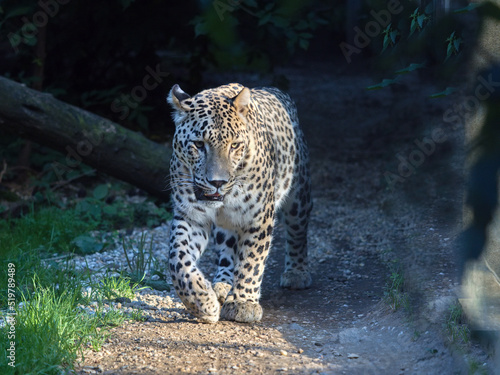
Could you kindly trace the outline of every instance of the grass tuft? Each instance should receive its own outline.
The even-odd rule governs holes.
[[[448,317],[445,323],[445,328],[449,338],[450,342],[455,343],[463,344],[467,345],[470,341],[470,330],[467,324],[465,315],[460,304],[457,302],[450,306],[448,312]]]
[[[72,369],[75,360],[88,349],[99,351],[109,334],[109,327],[120,325],[127,319],[140,320],[144,318],[141,312],[134,313],[130,316],[106,303],[120,297],[132,299],[137,291],[141,289],[138,282],[133,282],[127,277],[106,277],[96,282],[88,275],[76,271],[70,257],[75,248],[75,239],[97,228],[95,222],[87,222],[73,209],[62,210],[54,207],[31,211],[20,218],[0,221],[0,347],[5,348],[0,354],[0,374],[60,374]],[[12,340],[15,345],[15,367],[9,366],[8,349]],[[9,275],[7,271],[9,263],[14,265],[14,274]],[[12,288],[15,292],[15,304],[8,300],[14,295],[7,290]],[[15,312],[15,324],[9,319],[12,315],[11,306]],[[82,293],[85,286],[91,293]],[[87,308],[87,304],[92,304],[94,308]],[[12,326],[15,332],[12,337]]]
[[[410,300],[408,295],[405,291],[404,284],[404,274],[401,266],[398,262],[394,262],[391,267],[391,273],[385,287],[384,294],[384,300],[389,304],[392,309],[396,311],[402,307],[404,308],[407,313],[411,313],[411,309]]]

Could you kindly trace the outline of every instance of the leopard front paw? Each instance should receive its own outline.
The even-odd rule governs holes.
[[[296,270],[292,269],[284,272],[281,276],[281,281],[280,283],[281,287],[286,288],[297,290],[306,289],[310,287],[312,283],[312,279],[310,274],[308,271]]]
[[[221,306],[226,302],[227,297],[230,292],[232,288],[233,287],[229,284],[221,282],[218,282],[214,284],[213,289]]]
[[[232,298],[228,298],[228,300],[223,304],[221,312],[221,318],[227,320],[248,323],[256,322],[262,319],[263,312],[262,308],[258,302],[248,301],[237,301]]]
[[[178,294],[189,312],[198,318],[198,320],[204,323],[215,323],[219,320],[220,314],[220,305],[218,301],[217,297],[214,291],[211,288],[208,292],[204,291],[200,293],[195,295],[191,295],[186,299],[184,295]]]

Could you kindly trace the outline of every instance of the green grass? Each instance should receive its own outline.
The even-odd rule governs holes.
[[[139,283],[135,283],[131,282],[130,278],[122,276],[117,277],[111,276],[105,276],[99,281],[98,285],[94,285],[93,290],[95,291],[93,294],[92,299],[97,301],[108,300],[110,301],[119,298],[126,298],[130,299],[134,298],[136,292],[146,288],[147,287],[140,287]]]
[[[93,281],[89,276],[75,270],[69,258],[61,262],[61,253],[70,255],[76,248],[74,239],[96,229],[96,222],[82,219],[75,209],[63,210],[53,207],[32,211],[17,219],[0,221],[0,318],[4,318],[11,313],[8,296],[8,266],[11,262],[15,267],[15,273],[11,278],[15,283],[15,310],[16,314],[14,338],[9,323],[0,327],[0,374],[60,374],[62,369],[71,369],[75,360],[87,349],[99,350],[108,335],[108,327],[119,325],[126,319],[140,320],[144,318],[140,311],[129,316],[122,311],[109,306],[105,308],[105,303],[118,297],[132,298],[139,288],[137,283],[131,283],[129,278],[119,277],[105,277],[99,281]],[[9,366],[8,351],[12,340],[15,344],[15,368]],[[81,308],[94,300],[94,310]],[[82,287],[90,287],[91,292],[88,296],[82,292]]]
[[[62,289],[74,286],[74,272],[69,266],[62,269],[50,258],[59,253],[71,253],[76,249],[72,241],[77,237],[91,230],[95,229],[95,225],[81,220],[74,210],[62,210],[54,207],[50,207],[36,211],[32,210],[26,215],[17,219],[0,221],[0,267],[5,271],[8,263],[15,263],[15,279],[17,288],[22,292],[27,293],[33,290],[32,280],[36,277],[41,287],[48,287],[58,284]],[[0,308],[5,308],[6,300],[7,274],[0,271]]]
[[[16,367],[12,368],[5,363],[7,359],[5,355],[0,356],[0,369],[3,374],[20,374],[57,373],[64,366],[70,365],[77,359],[77,352],[85,341],[101,334],[96,330],[97,322],[85,314],[75,311],[75,305],[77,298],[76,293],[70,291],[59,294],[50,288],[36,287],[36,292],[29,300],[22,296],[23,306],[16,309],[17,313],[15,328],[15,341],[16,345],[15,360]],[[9,328],[8,324],[0,332],[4,338]]]
[[[411,309],[410,300],[408,295],[405,291],[404,284],[404,274],[401,266],[398,262],[394,262],[391,267],[391,273],[385,287],[384,294],[384,299],[390,306],[393,310],[397,310],[403,308],[407,313],[411,313]]]
[[[467,324],[461,305],[457,302],[451,306],[448,311],[448,315],[447,319],[445,323],[445,328],[449,338],[450,342],[455,343],[463,344],[467,345],[470,341],[470,330]]]

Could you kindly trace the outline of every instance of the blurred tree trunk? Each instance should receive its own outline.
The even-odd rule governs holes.
[[[166,191],[169,162],[172,152],[170,148],[149,140],[140,133],[130,131],[111,121],[56,99],[51,95],[33,90],[0,76],[0,128],[25,138],[66,153],[65,163],[53,162],[52,166],[59,179],[64,182],[69,171],[84,163],[112,176],[132,184],[158,197],[167,198],[169,193]]]

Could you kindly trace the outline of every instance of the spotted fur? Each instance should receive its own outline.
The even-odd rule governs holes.
[[[262,317],[262,309],[259,303],[261,285],[266,259],[270,250],[278,209],[282,212],[286,233],[286,251],[285,270],[281,277],[281,287],[301,290],[311,285],[307,256],[307,226],[312,205],[310,195],[310,182],[307,147],[298,123],[296,108],[289,96],[274,88],[249,89],[239,84],[229,84],[203,91],[191,98],[175,84],[167,99],[174,109],[173,117],[176,125],[170,171],[174,216],[171,227],[169,265],[175,290],[187,308],[202,321],[212,323],[222,319],[249,322],[259,321]],[[211,284],[197,267],[198,258],[212,242],[218,254],[218,270]]]

